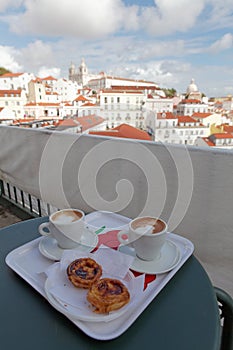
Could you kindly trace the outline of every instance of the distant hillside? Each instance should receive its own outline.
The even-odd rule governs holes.
[[[6,73],[11,73],[11,71],[3,67],[0,67],[0,75],[2,75]]]

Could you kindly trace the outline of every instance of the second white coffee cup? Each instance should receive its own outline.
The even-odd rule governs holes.
[[[84,212],[78,209],[62,209],[50,215],[49,221],[41,224],[38,228],[40,234],[44,236],[50,235],[57,240],[59,246],[64,249],[72,249],[76,247],[81,242],[81,238],[83,234],[85,226],[84,220],[85,216]]]
[[[164,221],[159,218],[151,217],[148,216],[144,217],[139,217],[133,220],[129,223],[129,227],[128,231],[122,231],[118,232],[118,239],[121,244],[130,246],[134,248],[136,254],[140,259],[148,261],[154,260],[160,257],[161,250],[166,240],[167,236],[167,225]]]

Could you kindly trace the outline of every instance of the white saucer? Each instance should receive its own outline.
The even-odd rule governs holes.
[[[135,258],[130,267],[132,270],[143,273],[154,274],[161,274],[169,271],[176,267],[179,263],[181,258],[181,254],[179,249],[175,243],[170,240],[166,240],[166,241],[161,251],[161,255],[158,259],[151,261],[145,261],[137,257],[133,248],[129,247],[125,245],[120,245],[118,250],[124,253],[129,255],[133,255]]]
[[[49,235],[50,236],[45,236],[40,240],[39,245],[39,250],[43,256],[52,260],[60,260],[62,256],[64,249],[58,246],[56,239]],[[81,244],[78,244],[77,248],[74,249],[77,249],[82,250],[85,252],[91,252],[97,245],[98,241],[98,237],[95,233],[88,230],[85,230],[85,234],[82,235],[81,240]]]
[[[48,300],[53,307],[67,316],[77,320],[92,322],[108,322],[120,317],[127,312],[131,310],[133,304],[136,300],[137,294],[133,293],[134,280],[134,276],[129,270],[122,282],[126,285],[130,292],[131,297],[129,303],[120,309],[111,312],[107,314],[100,314],[93,312],[93,310],[86,298],[87,293],[88,289],[77,288],[71,285],[66,277],[65,273],[60,268],[59,264],[55,266],[56,278],[56,283],[55,287],[53,278],[48,277],[45,283],[44,288],[45,293]],[[61,295],[62,298],[58,297],[57,293]],[[57,285],[57,279],[60,282]]]

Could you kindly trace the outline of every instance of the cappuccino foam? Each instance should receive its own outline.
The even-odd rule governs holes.
[[[132,227],[136,232],[144,234],[147,233],[156,234],[154,233],[159,233],[165,229],[165,225],[161,220],[150,217],[142,217],[144,218],[140,218],[136,219],[132,225]]]
[[[71,211],[63,211],[56,213],[53,217],[53,221],[58,224],[66,224],[74,222],[80,220],[82,217],[81,213],[77,211],[73,211],[69,210]]]
[[[152,233],[153,231],[153,226],[151,225],[145,225],[147,226],[137,227],[135,231],[138,233],[143,234],[148,233]]]

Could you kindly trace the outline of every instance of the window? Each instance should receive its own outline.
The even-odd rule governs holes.
[[[104,103],[107,103],[107,97],[104,98]]]
[[[120,103],[120,97],[117,97],[117,103]]]

